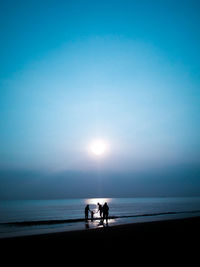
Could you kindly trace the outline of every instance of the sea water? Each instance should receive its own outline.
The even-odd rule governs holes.
[[[77,199],[36,200],[32,200],[0,201],[0,238],[27,235],[77,230],[109,226],[128,223],[147,222],[152,221],[200,216],[200,197],[172,198],[166,198],[99,198]],[[108,224],[103,223],[99,218],[97,202],[101,204],[108,203],[109,207],[109,217]],[[90,210],[94,211],[94,220],[84,221],[84,208],[88,203],[90,207]]]

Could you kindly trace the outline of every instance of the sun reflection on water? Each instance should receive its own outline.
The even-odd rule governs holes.
[[[93,205],[97,205],[97,203],[100,203],[102,206],[106,201],[108,204],[112,202],[112,198],[88,198],[84,200],[85,204]]]

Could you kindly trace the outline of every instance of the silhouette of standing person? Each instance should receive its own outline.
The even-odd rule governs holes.
[[[90,211],[89,206],[90,205],[86,205],[85,210],[85,218],[86,222],[88,219],[89,209]]]
[[[99,203],[97,203],[98,207],[98,209],[101,219],[102,217],[103,209],[101,204]]]
[[[105,205],[104,203],[102,210],[103,208],[103,222],[104,220],[105,219],[106,219],[106,223],[108,223],[108,222],[109,208],[107,204],[107,202],[105,202]]]
[[[94,216],[94,211],[91,211],[91,222],[93,222]]]

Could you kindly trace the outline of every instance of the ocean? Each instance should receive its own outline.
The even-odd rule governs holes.
[[[169,197],[171,198],[164,197],[162,198],[98,198],[76,199],[37,200],[18,200],[0,201],[0,238],[19,236],[58,232],[78,230],[101,227],[108,227],[114,225],[129,223],[146,222],[170,219],[185,218],[195,216],[200,216],[200,197]],[[107,201],[109,208],[109,216],[108,225],[104,220],[104,224],[99,218],[99,215],[97,207],[98,202],[103,204]],[[94,220],[89,220],[86,222],[84,218],[84,209],[87,204],[89,204],[90,208],[94,213]]]

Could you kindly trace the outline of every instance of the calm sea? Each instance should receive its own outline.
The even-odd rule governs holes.
[[[27,235],[56,232],[77,230],[80,229],[102,227],[120,224],[129,223],[181,218],[196,216],[200,216],[200,197],[190,197],[186,198],[101,198],[79,199],[40,200],[36,200],[0,201],[0,238]],[[109,213],[110,218],[107,225],[102,223],[98,220],[97,205],[98,202],[102,204],[107,202],[110,208]],[[84,209],[87,203],[90,205],[90,209],[94,211],[94,215],[95,219],[92,221],[85,222],[84,217]]]

